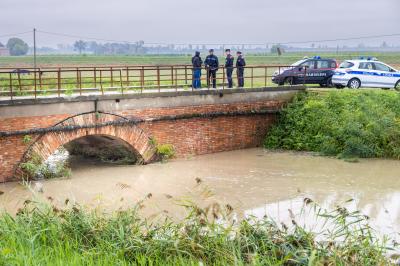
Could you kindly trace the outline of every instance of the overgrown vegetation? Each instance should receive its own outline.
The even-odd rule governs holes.
[[[21,168],[24,172],[24,178],[29,179],[48,179],[60,177],[69,177],[71,174],[71,170],[68,165],[67,158],[55,158],[54,161],[51,157],[50,160],[43,162],[40,156],[34,153],[30,157],[28,161],[21,163]],[[54,157],[64,157],[63,154],[65,151],[64,149],[60,149],[54,153]]]
[[[158,156],[159,156],[161,160],[167,160],[173,158],[175,155],[175,149],[173,145],[171,144],[159,144],[157,140],[155,138],[151,138],[149,141],[150,144],[156,147],[156,152]]]
[[[345,91],[311,92],[298,95],[283,111],[278,122],[269,132],[265,141],[265,148],[286,149],[302,151],[312,151],[327,155],[331,155],[346,158],[360,157],[364,158],[373,157],[400,158],[400,94],[396,92],[373,90],[358,91],[343,90]]]
[[[15,217],[4,212],[0,217],[0,264],[6,265],[189,265],[388,265],[389,261],[385,256],[386,249],[383,242],[376,238],[366,222],[366,218],[357,212],[350,212],[343,207],[331,212],[323,211],[314,206],[320,218],[326,219],[332,226],[330,231],[326,230],[317,234],[304,230],[293,218],[291,226],[278,224],[266,217],[262,219],[248,218],[238,222],[230,218],[234,211],[230,205],[222,206],[215,203],[203,209],[191,203],[182,204],[190,211],[188,217],[179,223],[168,220],[152,223],[148,220],[139,218],[137,212],[143,201],[131,210],[119,211],[111,215],[95,211],[89,212],[76,205],[69,205],[62,208],[27,201],[24,208],[20,210]],[[304,204],[313,204],[307,198]],[[322,236],[324,240],[317,241],[316,238]]]

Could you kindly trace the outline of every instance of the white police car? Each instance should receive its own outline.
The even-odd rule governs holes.
[[[400,90],[400,72],[397,70],[382,62],[378,61],[374,58],[366,58],[368,59],[348,60],[341,63],[338,69],[336,69],[332,77],[332,84],[338,88],[342,88],[346,86],[353,89],[357,89],[361,87],[374,87],[386,89],[395,88],[396,90]]]

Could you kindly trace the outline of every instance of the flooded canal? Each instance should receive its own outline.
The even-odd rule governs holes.
[[[147,198],[144,202],[143,215],[154,217],[160,214],[178,218],[185,215],[185,211],[180,205],[184,200],[191,201],[205,205],[211,202],[232,205],[238,216],[253,215],[259,217],[267,215],[279,220],[289,220],[289,209],[298,214],[303,207],[303,198],[310,198],[325,208],[331,209],[338,205],[344,205],[351,209],[357,209],[369,216],[372,227],[395,238],[400,229],[400,161],[390,160],[361,160],[357,163],[351,163],[336,159],[300,153],[282,152],[273,152],[261,149],[244,150],[207,155],[142,166],[122,166],[98,164],[92,161],[81,161],[73,164],[73,172],[70,178],[39,181],[43,192],[37,193],[18,183],[1,184],[0,189],[3,193],[0,197],[0,204],[2,208],[12,212],[21,207],[26,199],[50,199],[54,204],[63,205],[66,199],[90,207],[99,207],[109,210],[129,207],[141,200]],[[354,201],[345,203],[349,198]]]

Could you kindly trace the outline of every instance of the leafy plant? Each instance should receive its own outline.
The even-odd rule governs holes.
[[[369,90],[365,91],[341,91],[317,92],[309,92],[298,95],[283,111],[276,125],[270,129],[265,140],[265,147],[319,152],[324,155],[331,155],[343,158],[362,158],[377,157],[400,158],[400,104],[400,93],[385,91]]]

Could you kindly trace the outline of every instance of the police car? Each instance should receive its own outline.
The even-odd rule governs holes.
[[[400,90],[400,73],[399,71],[384,63],[379,61],[375,58],[368,58],[366,59],[362,58],[355,60],[347,60],[341,63],[339,67],[335,72],[332,78],[332,83],[338,88],[342,88],[346,86],[352,89],[357,89],[361,87],[376,87],[386,89],[395,88],[396,90]]]
[[[327,59],[316,56],[311,58],[305,58],[301,60],[296,62],[289,67],[278,70],[273,74],[272,81],[275,83],[280,85],[289,84],[293,85],[298,84],[318,84],[323,87],[331,86],[331,79],[337,67],[337,62],[333,59]]]

